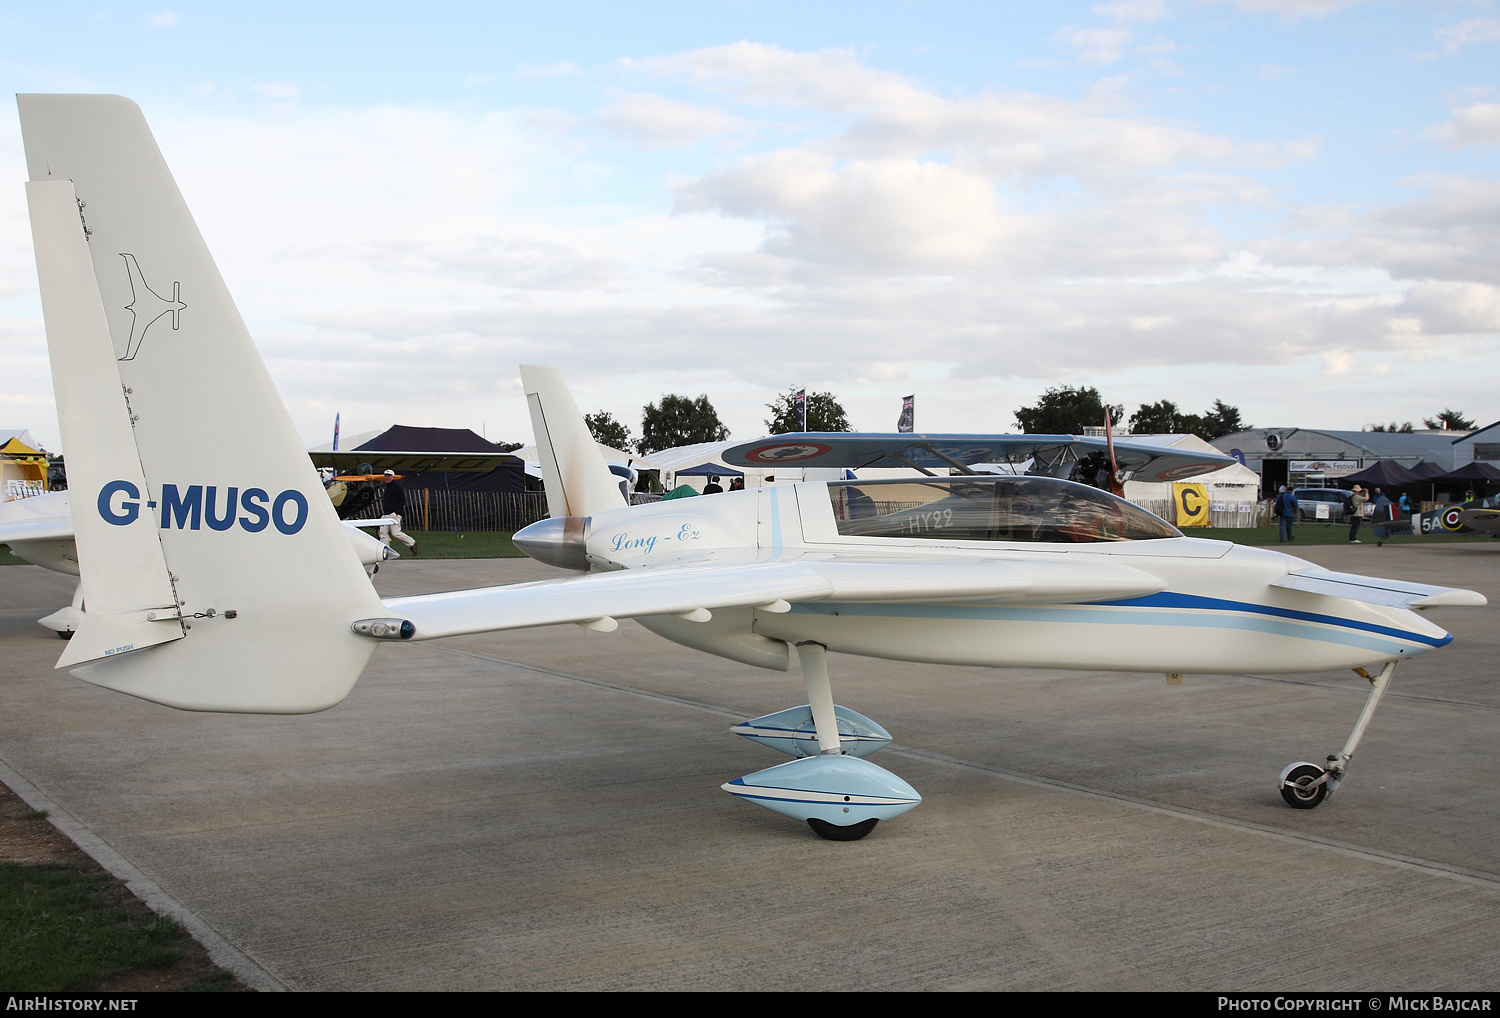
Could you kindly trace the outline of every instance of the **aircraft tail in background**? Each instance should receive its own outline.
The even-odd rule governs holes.
[[[627,503],[620,490],[619,479],[611,472],[561,374],[554,366],[520,365],[523,386],[527,399],[551,517],[586,516],[608,509],[623,508]]]

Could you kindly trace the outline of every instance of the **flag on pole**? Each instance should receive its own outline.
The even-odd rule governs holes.
[[[332,451],[338,451],[340,423],[340,414],[336,414],[333,436]]]
[[[914,395],[903,396],[902,408],[897,427],[899,433],[914,433]]]
[[[807,412],[806,389],[800,389],[795,394],[794,399],[794,403],[800,432],[807,432]]]

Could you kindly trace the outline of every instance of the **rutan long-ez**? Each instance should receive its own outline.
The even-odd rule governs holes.
[[[1282,772],[1281,793],[1292,806],[1312,808],[1337,786],[1399,661],[1443,646],[1452,638],[1412,610],[1433,605],[1484,605],[1478,593],[1336,573],[1276,552],[1186,538],[1165,522],[1103,491],[1047,476],[969,476],[787,484],[643,506],[628,506],[555,369],[522,367],[552,517],[515,535],[528,555],[581,574],[569,579],[381,600],[335,513],[137,106],[116,96],[20,96],[29,179],[28,197],[72,506],[72,536],[86,610],[58,665],[93,683],[185,710],[291,713],[325,710],[345,697],[380,642],[569,623],[609,632],[625,617],[690,648],[767,668],[787,669],[795,647],[810,702],[735,728],[794,759],[725,784],[728,791],[809,823],[824,836],[848,841],[921,800],[903,780],[863,758],[890,740],[880,725],[832,701],[826,651],[935,663],[1168,672],[1301,672],[1339,667],[1373,669],[1371,694],[1346,746],[1322,765],[1295,763]]]

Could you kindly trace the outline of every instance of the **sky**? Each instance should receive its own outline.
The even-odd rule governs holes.
[[[328,442],[336,412],[345,436],[397,424],[474,429],[497,441],[531,442],[517,363],[557,364],[584,411],[607,410],[639,435],[642,406],[666,393],[707,394],[736,439],[763,435],[768,403],[793,386],[836,393],[858,431],[893,431],[904,394],[915,393],[918,431],[1013,431],[1013,411],[1054,385],[1093,386],[1128,410],[1165,398],[1194,413],[1222,398],[1254,425],[1349,429],[1461,410],[1486,425],[1500,417],[1500,10],[1495,2],[1409,3],[1332,0],[1124,0],[1095,4],[818,2],[90,5],[0,2],[0,82],[4,91],[121,93],[140,104],[307,444]],[[28,428],[50,450],[60,447],[24,199],[22,147],[13,108],[0,118],[0,428]]]

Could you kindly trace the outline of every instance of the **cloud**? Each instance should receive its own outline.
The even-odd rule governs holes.
[[[1170,12],[1167,0],[1119,0],[1098,5],[1092,8],[1094,13],[1122,22],[1152,23],[1170,17]]]
[[[1002,228],[993,187],[981,176],[951,165],[906,159],[860,161],[836,166],[830,157],[792,150],[746,159],[732,169],[708,175],[678,189],[677,209],[684,212],[715,211],[728,215],[768,219],[785,230],[772,247],[805,259],[827,258],[873,264],[937,267],[970,265],[993,249]]]
[[[1441,336],[1458,336],[1478,334],[1500,335],[1500,289],[1492,285],[1469,283],[1435,282],[1418,284],[1407,291],[1400,310],[1410,315],[1419,322],[1423,334]]]
[[[1154,41],[1137,46],[1132,54],[1140,56],[1148,56],[1174,52],[1178,49],[1177,43],[1172,39],[1158,35]]]
[[[691,144],[703,139],[743,129],[748,123],[745,119],[711,107],[696,106],[671,100],[652,93],[631,93],[596,111],[593,117],[602,127],[646,148],[665,148]]]
[[[456,242],[434,242],[418,240],[365,241],[352,250],[324,249],[326,253],[366,264],[371,271],[398,277],[420,276],[473,281],[497,290],[552,291],[575,291],[618,287],[626,272],[621,260],[610,257],[587,257],[568,245],[536,238],[481,236]],[[318,248],[297,252],[295,257],[317,257]]]
[[[1449,120],[1442,124],[1431,126],[1424,131],[1424,135],[1449,150],[1472,145],[1489,146],[1500,144],[1500,103],[1477,103],[1469,106],[1453,110]]]
[[[1018,91],[951,98],[921,87],[909,78],[865,67],[850,50],[795,53],[773,46],[742,42],[685,53],[621,61],[626,72],[680,81],[750,106],[767,105],[811,109],[841,119],[842,125],[806,147],[843,158],[925,158],[938,151],[959,152],[976,161],[993,180],[1072,176],[1108,189],[1143,172],[1194,162],[1241,161],[1259,166],[1307,158],[1318,148],[1316,140],[1248,145],[1129,113],[1122,99],[1105,91],[1074,100]]]
[[[627,73],[681,81],[709,92],[733,95],[742,102],[816,108],[835,114],[849,115],[874,106],[915,98],[923,93],[908,77],[864,66],[853,50],[824,50],[800,54],[777,46],[741,41],[735,43],[669,55],[620,59],[617,66]]]
[[[1275,14],[1288,21],[1299,20],[1304,17],[1322,17],[1339,10],[1359,5],[1368,0],[1214,0],[1214,2],[1231,3],[1241,11],[1252,13],[1264,13]]]
[[[467,89],[488,85],[496,82],[496,75],[488,73],[475,73],[464,76],[462,80],[462,86]]]
[[[1500,18],[1477,18],[1436,29],[1435,36],[1443,52],[1452,53],[1464,45],[1472,43],[1500,41]]]
[[[175,11],[164,9],[148,12],[142,23],[149,27],[165,29],[175,26],[181,18]]]
[[[292,101],[300,98],[302,91],[300,87],[294,84],[279,82],[262,82],[250,86],[250,90],[257,95],[267,99]]]
[[[518,79],[534,81],[549,81],[581,74],[581,69],[571,62],[562,61],[547,65],[535,65],[523,63],[518,66],[514,75]]]
[[[1063,38],[1078,51],[1079,58],[1090,64],[1106,65],[1118,62],[1124,55],[1125,49],[1134,38],[1134,31],[1120,27],[1108,28],[1086,28],[1064,30]]]
[[[1355,364],[1355,358],[1347,351],[1323,351],[1319,355],[1322,366],[1322,373],[1327,376],[1337,376],[1346,375],[1353,371]]]
[[[1404,198],[1380,203],[1299,202],[1267,167],[1317,152],[1318,139],[1223,134],[1151,115],[1122,91],[945,93],[845,50],[798,52],[747,42],[621,62],[618,80],[632,84],[585,117],[534,108],[482,113],[417,106],[360,108],[200,104],[147,116],[300,428],[322,442],[336,406],[348,432],[402,423],[477,427],[520,441],[531,427],[514,378],[518,361],[558,363],[583,404],[633,422],[640,406],[665,391],[708,392],[737,436],[758,433],[766,401],[793,379],[844,394],[860,428],[889,428],[894,395],[923,391],[925,428],[1009,427],[1011,411],[1045,384],[1106,384],[1114,402],[1229,400],[1256,417],[1318,405],[1325,354],[1350,402],[1369,400],[1379,364],[1398,364],[1399,400],[1486,406],[1500,353],[1500,178],[1492,173],[1426,174],[1403,181]],[[0,411],[46,373],[22,195],[0,193],[0,332],[28,365],[0,393]],[[729,136],[742,147],[733,152],[670,148]],[[0,157],[20,166],[20,146],[0,129]],[[1388,403],[1380,417],[1415,418],[1425,407]],[[1312,425],[1358,426],[1335,412]]]

